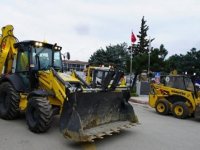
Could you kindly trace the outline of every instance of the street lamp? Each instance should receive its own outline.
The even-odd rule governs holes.
[[[148,51],[149,49],[148,54],[148,77],[149,79],[150,71],[150,60],[151,46],[151,38],[149,36],[149,42]]]
[[[123,71],[124,73],[126,69],[125,70],[126,66],[126,61],[125,56],[121,55],[119,55],[118,59],[119,57],[119,69]]]
[[[118,58],[119,60],[117,64],[117,66],[119,69],[120,71],[122,68],[121,64],[122,60],[122,56],[119,54]]]

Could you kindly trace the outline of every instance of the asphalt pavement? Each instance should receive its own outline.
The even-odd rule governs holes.
[[[128,129],[123,130],[119,133],[111,136],[105,136],[104,139],[98,139],[93,143],[76,143],[68,140],[64,138],[61,134],[59,130],[59,116],[55,117],[52,126],[48,132],[41,134],[35,134],[29,131],[25,120],[24,116],[16,120],[8,121],[0,119],[0,150],[63,150],[129,150],[199,150],[200,143],[199,145],[200,137],[199,139],[200,129],[200,121],[195,120],[194,118],[183,119],[175,119],[172,115],[164,116],[157,114],[155,110],[148,106],[148,96],[141,96],[137,97],[130,97],[130,103],[132,104],[136,114],[138,117],[140,124]]]
[[[138,117],[140,124],[128,129],[123,130],[119,133],[111,136],[107,136],[102,139],[97,140],[93,143],[76,143],[68,140],[63,137],[59,131],[59,116],[55,117],[52,126],[49,131],[43,134],[35,134],[29,131],[24,116],[16,120],[8,121],[0,119],[0,150],[199,150],[200,143],[199,145],[200,122],[193,119],[194,118],[184,119],[186,120],[177,119],[170,115],[166,116],[158,115],[155,110],[151,108],[146,105],[134,103],[131,102]]]

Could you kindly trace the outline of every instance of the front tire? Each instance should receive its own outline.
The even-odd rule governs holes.
[[[189,109],[187,105],[183,102],[177,102],[173,104],[172,108],[172,112],[175,117],[180,119],[184,119],[188,117],[189,115]]]
[[[20,96],[14,88],[11,83],[7,82],[4,82],[0,84],[0,117],[7,120],[12,120],[18,117],[20,112],[19,105],[20,100]]]
[[[45,132],[50,128],[52,120],[53,114],[52,107],[47,98],[45,97],[31,97],[29,100],[26,113],[26,118],[27,124],[28,126],[31,131],[37,133],[41,133]]]
[[[157,113],[163,115],[168,115],[170,111],[170,105],[168,101],[164,99],[162,100],[157,100],[155,107]]]

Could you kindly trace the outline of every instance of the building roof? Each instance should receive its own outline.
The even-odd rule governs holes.
[[[76,60],[65,60],[63,61],[69,64],[80,64],[87,65],[88,63],[88,62]]]

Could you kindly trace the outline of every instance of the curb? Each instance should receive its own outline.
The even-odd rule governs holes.
[[[143,104],[148,105],[148,102],[146,101],[139,100],[131,98],[130,97],[129,101],[135,103]]]

